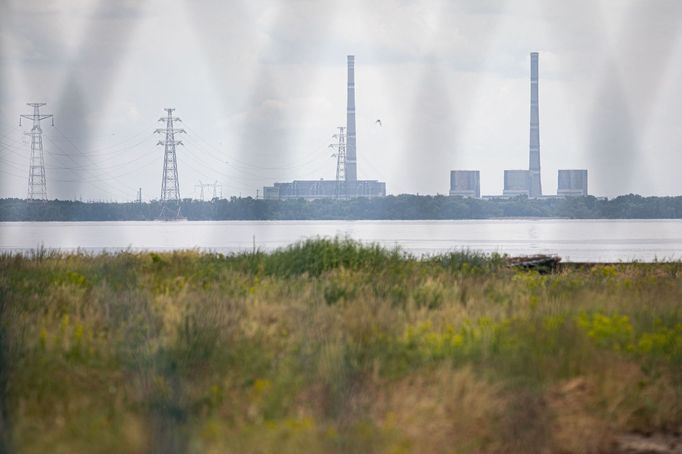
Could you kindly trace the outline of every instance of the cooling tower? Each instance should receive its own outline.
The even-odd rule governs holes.
[[[529,197],[538,197],[542,196],[541,179],[540,152],[539,125],[539,97],[538,90],[539,76],[538,72],[539,60],[539,54],[534,51],[531,55],[531,107],[530,116],[529,169]]]
[[[347,100],[347,139],[346,148],[345,171],[345,178],[347,182],[357,182],[356,126],[355,111],[355,79],[354,75],[355,63],[355,57],[350,54],[347,58],[348,75]]]

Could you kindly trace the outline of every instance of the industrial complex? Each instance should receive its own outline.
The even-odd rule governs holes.
[[[588,172],[584,169],[558,171],[558,190],[556,196],[543,196],[541,180],[539,121],[539,55],[536,51],[530,54],[531,60],[531,83],[529,161],[528,170],[504,170],[504,188],[502,196],[488,196],[484,198],[508,198],[522,196],[533,198],[588,196]],[[450,196],[456,196],[480,198],[480,173],[476,170],[452,170],[450,176]]]
[[[308,200],[323,199],[339,199],[384,197],[386,193],[386,183],[375,180],[357,180],[357,146],[355,96],[355,58],[352,54],[347,59],[347,114],[345,127],[339,127],[339,133],[334,136],[338,141],[333,146],[337,160],[336,180],[296,180],[291,182],[277,183],[263,188],[263,195],[265,199],[304,199]]]
[[[347,55],[347,92],[346,125],[338,127],[338,132],[333,136],[335,141],[330,146],[336,159],[336,175],[334,180],[296,180],[289,182],[277,182],[263,188],[263,198],[270,200],[302,199],[307,200],[370,198],[386,197],[386,183],[376,180],[359,180],[357,176],[357,142],[355,86],[355,56]],[[481,196],[480,170],[451,170],[449,195],[470,198],[502,198],[525,197],[534,199],[560,197],[579,197],[588,195],[588,171],[584,169],[558,169],[558,187],[556,195],[543,195],[541,173],[539,113],[539,54],[533,51],[530,55],[530,113],[529,158],[528,169],[504,170],[504,187],[502,195],[492,196]],[[176,151],[176,147],[184,144],[178,136],[186,131],[175,126],[181,119],[174,116],[174,108],[166,108],[167,115],[158,120],[165,124],[165,128],[158,129],[154,132],[166,136],[157,143],[164,146],[164,159],[161,196],[162,206],[161,219],[181,219],[180,204],[181,200]],[[26,135],[31,137],[31,152],[28,183],[28,201],[47,201],[46,176],[41,124],[42,120],[53,119],[52,115],[41,113],[40,109],[45,103],[28,103],[34,113],[21,115],[20,119],[32,120],[33,128]],[[213,195],[217,198],[217,181],[212,185],[200,183],[202,201],[205,187],[213,186]],[[141,201],[141,188],[138,192],[138,200]]]

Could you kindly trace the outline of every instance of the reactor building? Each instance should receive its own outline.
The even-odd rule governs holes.
[[[343,138],[336,152],[341,157],[337,162],[337,180],[296,180],[292,182],[275,183],[263,188],[263,195],[265,199],[304,199],[308,200],[325,199],[340,199],[385,197],[386,193],[386,183],[375,180],[357,180],[357,143],[355,97],[355,57],[351,54],[347,59],[347,109],[345,133],[340,134]]]
[[[450,172],[450,189],[449,196],[457,196],[469,198],[480,198],[480,172],[477,170],[454,170]]]
[[[568,170],[558,170],[558,186],[557,195],[560,197],[573,197],[577,196],[579,197],[588,195],[588,171],[585,169],[572,169]]]
[[[529,196],[530,176],[530,172],[527,170],[504,170],[504,185],[503,196],[508,197],[524,196]]]

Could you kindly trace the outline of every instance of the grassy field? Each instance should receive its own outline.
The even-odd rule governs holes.
[[[682,263],[631,264],[567,267],[551,276],[511,270],[501,257],[455,254],[417,260],[394,252],[340,240],[306,242],[276,253],[229,256],[195,253],[126,253],[94,256],[35,253],[33,257],[0,256],[0,452],[248,452],[603,452],[613,450],[626,434],[678,435],[682,427]]]

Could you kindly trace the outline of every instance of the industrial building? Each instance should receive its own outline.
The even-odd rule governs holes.
[[[539,55],[536,51],[530,54],[531,59],[530,74],[530,125],[529,148],[529,170],[504,170],[504,186],[503,197],[509,197],[524,196],[534,198],[542,198],[539,127]],[[467,190],[461,188],[470,188],[469,183],[475,178],[476,186],[480,185],[480,176],[476,170],[476,177],[468,175],[462,171],[451,171],[451,179],[450,194],[471,196]],[[480,197],[480,189],[476,188],[476,197]]]
[[[480,198],[480,172],[477,170],[453,170],[450,174],[450,196],[458,196],[472,198]]]
[[[530,113],[529,146],[529,165],[528,170],[504,170],[504,188],[502,196],[483,196],[484,199],[508,198],[522,196],[535,199],[574,196],[588,196],[587,183],[587,170],[559,170],[557,196],[544,196],[542,190],[541,175],[539,113],[539,56],[538,52],[531,52],[530,57]],[[480,197],[480,175],[478,171],[463,171],[453,170],[450,176],[450,195],[457,195],[467,197]]]
[[[531,59],[530,74],[530,125],[529,148],[529,170],[504,170],[504,187],[503,196],[509,197],[522,196],[526,196],[532,198],[542,198],[540,155],[539,124],[539,54],[533,51],[530,55]]]
[[[323,199],[339,199],[384,197],[386,193],[386,183],[375,180],[357,180],[357,145],[356,122],[355,93],[355,57],[350,54],[347,58],[347,95],[346,128],[338,128],[342,131],[337,136],[340,142],[335,147],[336,155],[338,155],[337,164],[336,180],[296,180],[292,182],[278,183],[263,188],[263,195],[265,199],[304,199],[308,200]]]
[[[557,195],[561,197],[568,197],[575,196],[579,197],[588,195],[588,171],[585,169],[571,169],[567,170],[558,170],[558,186]]]
[[[530,172],[527,170],[504,170],[504,185],[503,196],[508,197],[524,196],[528,197],[530,194]]]
[[[282,200],[291,199],[304,199],[308,200],[325,199],[335,199],[357,197],[371,198],[384,197],[386,193],[385,183],[374,180],[360,180],[353,182],[344,181],[338,182],[334,180],[296,180],[292,182],[282,183],[276,183],[271,187],[265,187],[263,195],[265,199],[278,199]]]

